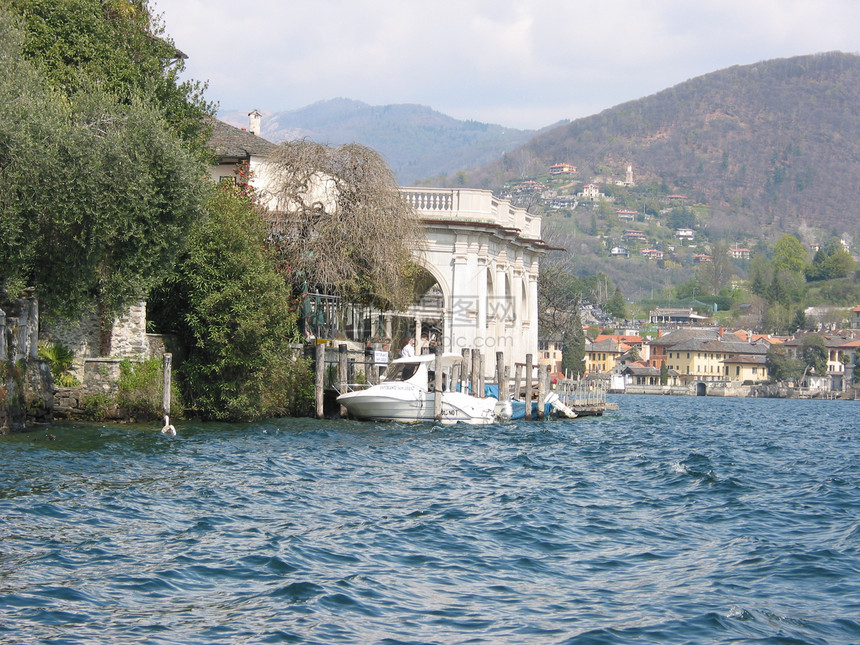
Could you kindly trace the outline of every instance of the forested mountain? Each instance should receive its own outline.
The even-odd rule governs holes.
[[[519,149],[482,168],[468,172],[465,183],[469,186],[494,189],[506,181],[538,176],[552,164],[564,162],[576,165],[582,182],[621,179],[628,164],[633,166],[636,184],[654,194],[683,194],[692,202],[710,206],[710,228],[727,237],[795,230],[803,224],[856,237],[860,222],[860,56],[835,52],[736,66],[698,77],[663,91],[554,128],[539,135]]]
[[[347,98],[318,102],[298,110],[277,112],[263,112],[262,136],[274,142],[307,138],[320,143],[335,145],[354,142],[373,148],[383,155],[401,185],[413,184],[419,178],[441,175],[455,175],[458,171],[488,163],[529,141],[536,131],[514,129],[473,121],[460,121],[421,105],[405,104],[374,106]],[[219,117],[239,127],[248,125],[247,109],[222,112]]]

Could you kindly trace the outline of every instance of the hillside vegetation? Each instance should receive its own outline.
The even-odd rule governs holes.
[[[465,185],[492,189],[509,180],[537,175],[553,163],[566,162],[577,166],[581,181],[623,177],[628,163],[633,165],[637,186],[647,185],[652,194],[678,193],[710,207],[709,228],[728,237],[756,232],[774,237],[780,232],[796,230],[802,224],[854,235],[860,226],[860,184],[857,180],[860,163],[860,56],[835,52],[736,66],[702,76],[658,93],[552,129],[535,137],[528,144],[488,165],[467,174]]]

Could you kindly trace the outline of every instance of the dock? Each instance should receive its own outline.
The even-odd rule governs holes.
[[[569,378],[550,378],[550,366],[535,364],[529,354],[525,361],[507,365],[503,352],[496,352],[494,376],[488,379],[483,354],[477,349],[462,349],[463,362],[451,377],[451,382],[478,396],[494,396],[500,400],[519,402],[525,410],[523,418],[527,420],[543,420],[547,418],[580,418],[604,415],[604,411],[618,408],[606,401],[608,386],[607,381]],[[316,366],[316,417],[325,418],[327,409],[332,410],[331,402],[341,393],[365,388],[380,382],[389,358],[369,346],[359,349],[340,342],[336,347],[332,341],[317,341],[313,356]],[[341,408],[335,412],[345,417],[347,411]]]

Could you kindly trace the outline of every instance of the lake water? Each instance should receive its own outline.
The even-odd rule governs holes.
[[[382,424],[287,419],[246,425],[176,423],[180,435],[171,438],[142,426],[61,425],[0,439],[0,643],[860,643],[860,402],[632,396],[613,397],[621,408],[599,418],[523,423],[486,427]]]

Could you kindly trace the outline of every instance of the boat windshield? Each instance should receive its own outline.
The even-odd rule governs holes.
[[[419,363],[403,363],[401,364],[392,364],[385,375],[385,381],[406,381],[414,376],[419,367]]]

